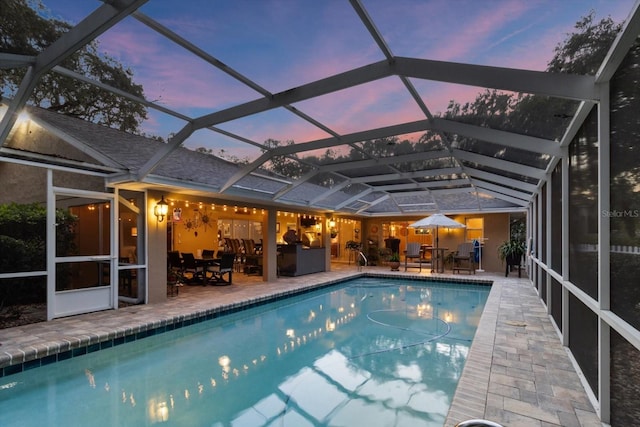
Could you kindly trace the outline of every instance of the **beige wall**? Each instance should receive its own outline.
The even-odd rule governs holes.
[[[191,206],[189,208],[181,207],[182,211],[182,217],[181,221],[171,222],[166,226],[173,228],[171,234],[173,250],[181,252],[189,252],[195,255],[200,251],[205,249],[218,251],[218,214],[214,212],[201,212],[197,205],[195,207]],[[206,227],[200,220],[197,228],[194,219],[196,214],[207,216],[207,223]]]
[[[46,169],[44,168],[0,162],[0,177],[3,187],[0,193],[0,203],[14,203],[24,204],[37,202],[46,203]],[[97,162],[86,154],[68,144],[32,121],[29,120],[14,126],[5,144],[6,147],[45,154],[56,155],[66,159],[70,159],[91,164],[97,164]],[[53,180],[55,186],[97,191],[104,191],[104,180],[99,177],[59,171],[54,171]]]
[[[160,193],[150,192],[148,194],[147,216],[148,220],[148,270],[147,268],[148,303],[153,303],[165,301],[167,297],[167,219],[159,223],[153,213],[154,206],[160,199]]]
[[[46,203],[46,192],[47,188],[46,169],[22,165],[0,162],[0,182],[2,182],[2,191],[0,191],[0,204],[16,203],[21,204],[36,203]]]
[[[210,203],[200,206],[196,203],[190,202],[187,208],[184,203],[184,196],[174,195],[164,195],[168,199],[179,199],[180,201],[169,207],[170,215],[173,208],[181,209],[182,220],[170,223],[172,231],[169,239],[173,250],[181,252],[189,252],[197,255],[199,251],[207,249],[216,251],[220,249],[218,241],[218,230],[221,236],[225,238],[223,223],[234,221],[236,230],[227,230],[232,234],[226,237],[234,237],[246,235],[247,230],[238,229],[247,226],[248,222],[261,224],[262,238],[266,229],[266,223],[267,213],[258,208],[254,214],[251,209],[246,213],[240,211],[236,213],[231,205],[225,213],[220,205],[212,209]],[[194,221],[197,215],[199,221]],[[259,237],[253,239],[259,242]],[[206,217],[206,225],[203,218]],[[152,216],[152,221],[156,218]]]

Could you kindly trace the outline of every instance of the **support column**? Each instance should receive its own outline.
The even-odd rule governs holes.
[[[609,83],[603,83],[599,85],[600,91],[598,110],[598,209],[600,213],[598,227],[598,296],[599,310],[597,314],[599,319],[598,342],[599,365],[598,369],[599,375],[599,391],[598,395],[599,403],[599,414],[603,423],[610,423],[610,326],[602,318],[602,312],[610,310],[610,216],[604,213],[610,212],[610,105]]]
[[[263,242],[263,279],[267,281],[275,281],[277,278],[277,259],[278,255],[277,250],[277,235],[276,231],[277,215],[277,211],[274,207],[267,210],[266,224]]]

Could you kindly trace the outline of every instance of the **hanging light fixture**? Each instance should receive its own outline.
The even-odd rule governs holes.
[[[161,200],[155,205],[154,210],[154,214],[156,217],[158,222],[162,222],[167,214],[168,210],[168,205],[166,201],[164,200],[164,196],[161,196]]]

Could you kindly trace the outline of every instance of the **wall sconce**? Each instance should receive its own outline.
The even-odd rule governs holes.
[[[131,230],[131,236],[133,237],[137,237],[138,235],[138,228],[136,227],[132,227]]]
[[[160,201],[158,202],[154,208],[154,214],[156,217],[158,222],[162,222],[167,214],[168,210],[168,205],[166,201],[165,203],[164,196],[162,196]]]
[[[336,225],[336,223],[334,219],[330,219],[329,222],[329,226],[330,228],[334,228]]]

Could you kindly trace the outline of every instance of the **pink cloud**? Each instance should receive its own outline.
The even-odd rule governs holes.
[[[492,35],[497,33],[503,28],[507,26],[509,22],[515,21],[531,10],[533,2],[525,2],[517,0],[512,1],[500,4],[494,8],[488,8],[484,9],[469,22],[465,22],[461,28],[461,31],[450,32],[447,38],[447,43],[434,51],[429,52],[429,56],[451,61],[459,61],[466,57],[473,56],[480,50],[484,50]]]
[[[195,108],[212,109],[257,98],[255,92],[238,83],[211,65],[173,44],[148,31],[126,27],[106,33],[101,40],[101,46],[110,55],[135,69],[134,81],[143,85],[147,99],[158,102],[173,109],[180,110]]]

